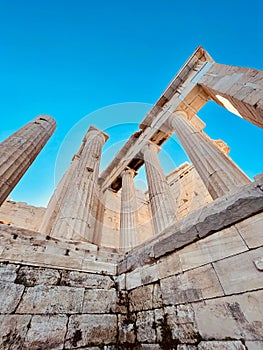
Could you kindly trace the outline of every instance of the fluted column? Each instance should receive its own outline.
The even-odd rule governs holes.
[[[154,228],[155,234],[161,233],[164,229],[176,221],[176,208],[174,200],[171,193],[170,188],[162,169],[160,162],[158,158],[158,153],[159,147],[151,142],[149,142],[143,147],[142,151],[145,163],[147,180],[148,184],[149,197],[151,209]]]
[[[67,192],[68,187],[71,181],[72,181],[72,177],[77,166],[79,158],[78,154],[75,154],[69,167],[58,184],[53,194],[50,199],[46,210],[38,231],[46,234],[50,235],[53,226],[57,216],[59,213],[60,206],[63,199]]]
[[[170,115],[169,120],[168,119],[169,126],[173,129],[182,145],[196,169],[208,190],[213,199],[215,199],[240,186],[249,183],[249,179],[234,162],[217,147],[202,130],[196,129],[187,119],[187,115],[183,112],[177,112]]]
[[[135,247],[138,243],[137,225],[136,218],[136,200],[134,184],[134,179],[135,171],[131,169],[127,168],[122,173],[122,181],[121,202],[120,225],[120,250],[127,251]]]
[[[13,134],[0,144],[0,205],[2,204],[30,166],[53,133],[56,128],[56,123],[54,119],[47,115],[40,115]]]
[[[51,229],[50,236],[58,236],[67,239],[72,239],[85,240],[91,242],[93,241],[93,237],[96,215],[98,192],[98,181],[99,167],[102,148],[108,137],[107,135],[95,127],[91,126],[83,140],[82,145],[77,155],[78,160],[76,166],[73,167],[71,176],[67,185],[66,192],[61,200],[59,210]]]

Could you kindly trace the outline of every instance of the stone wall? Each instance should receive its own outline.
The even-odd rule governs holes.
[[[18,226],[26,229],[33,230],[38,230],[43,218],[46,209],[42,207],[36,207],[28,204],[24,202],[17,202],[10,200],[12,199],[7,199],[2,205],[0,209],[0,222],[15,226]]]
[[[0,275],[1,279],[0,286],[0,335],[0,349],[7,349],[65,349],[82,348],[89,344],[91,349],[101,349],[101,345],[105,349],[111,349],[110,343],[116,345],[117,341],[117,319],[126,314],[125,301],[125,294],[116,290],[114,281],[112,277],[105,275],[27,266],[20,264],[0,263]]]
[[[253,183],[223,197],[194,212],[166,230],[163,234],[155,236],[122,257],[112,250],[78,242],[60,240],[31,231],[1,225],[0,276],[0,348],[4,350],[11,349],[146,349],[209,350],[260,350],[263,346],[263,311],[262,307],[263,289],[263,238],[262,234],[263,220],[263,177]]]
[[[147,343],[151,349],[187,349],[191,350],[208,349],[238,349],[259,350],[263,348],[263,307],[262,303],[263,293],[263,241],[262,237],[263,213],[255,216],[189,245],[182,249],[159,259],[154,263],[135,268],[126,274],[126,287],[128,291],[130,325],[131,329],[129,337],[134,337],[138,343]]]

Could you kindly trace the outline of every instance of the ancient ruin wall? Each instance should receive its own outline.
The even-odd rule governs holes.
[[[124,349],[231,350],[260,350],[263,344],[263,312],[262,308],[263,286],[262,272],[263,242],[262,234],[263,216],[263,177],[256,182],[219,199],[196,211],[168,229],[161,235],[149,240],[120,259],[116,252],[77,242],[70,242],[43,236],[39,233],[1,225],[1,238],[4,242],[0,255],[1,262],[0,307],[1,349],[108,349]]]
[[[0,209],[0,222],[10,225],[15,226],[21,227],[30,230],[38,230],[44,215],[46,208],[40,207],[36,207],[28,204],[24,202],[16,202],[8,198],[3,204]]]

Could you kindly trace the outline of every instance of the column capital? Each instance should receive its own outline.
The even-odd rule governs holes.
[[[159,153],[161,149],[161,147],[151,141],[147,141],[145,145],[142,147],[141,152],[144,153],[149,149],[150,149],[156,153]]]
[[[104,140],[105,143],[109,138],[109,135],[104,132],[98,128],[92,125],[91,125],[88,130],[84,138],[84,140],[85,142],[88,136],[91,132],[97,133],[98,135],[103,136]]]
[[[176,117],[182,117],[188,120],[187,113],[184,111],[178,110],[180,111],[176,111],[172,113],[171,113],[167,120],[167,126],[171,129],[173,130],[174,128],[173,122]]]
[[[122,177],[127,174],[133,175],[131,176],[134,177],[139,173],[137,171],[129,167],[126,167],[121,173],[121,177]]]

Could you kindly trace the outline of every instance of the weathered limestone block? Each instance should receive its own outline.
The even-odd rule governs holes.
[[[186,302],[195,301],[218,296],[223,295],[223,291],[218,280],[216,275],[211,265],[205,265],[205,266],[194,269],[179,275],[166,278],[160,281],[161,285],[161,289],[163,301],[164,305],[174,304],[178,304]]]
[[[3,263],[0,263],[0,281],[14,282],[16,278],[17,274],[17,270],[19,269],[19,265]]]
[[[119,290],[125,290],[126,288],[126,277],[125,273],[122,274],[114,277],[114,282],[116,283],[117,289],[117,290],[121,291]]]
[[[263,306],[262,302],[263,294],[262,290],[243,294],[220,298],[192,304],[194,311],[197,327],[203,339],[212,339],[219,340],[228,338],[237,339],[241,339],[263,341]]]
[[[36,286],[27,288],[25,293],[20,303],[16,312],[18,313],[47,314],[54,314],[65,313],[69,314],[76,313],[80,313],[82,309],[82,305],[84,296],[84,288],[76,288],[60,286]]]
[[[236,227],[230,227],[189,245],[178,251],[160,259],[160,263],[156,265],[159,269],[159,276],[161,279],[190,269],[198,267],[217,260],[248,250],[247,246],[245,244],[235,228]],[[142,271],[142,277],[143,275],[143,270]]]
[[[157,284],[153,284],[145,286],[144,286],[137,288],[133,290],[129,293],[129,301],[130,311],[138,311],[154,309],[162,306],[160,286]]]
[[[42,349],[63,349],[67,323],[67,316],[63,315],[49,316],[51,315],[43,316],[35,315],[32,319],[26,338],[26,344],[28,348],[33,350]]]
[[[107,315],[74,315],[69,318],[68,331],[66,337],[66,348],[70,349],[78,347],[82,347],[90,345],[97,345],[105,344],[116,343],[117,331],[117,317],[114,315],[105,314]]]
[[[213,263],[215,269],[221,284],[226,294],[239,293],[261,288],[263,287],[263,273],[257,269],[254,262],[259,258],[263,257],[263,248],[259,248],[254,250],[242,253],[233,257],[230,257],[220,261]]]
[[[140,286],[142,285],[141,276],[141,269],[139,268],[131,272],[126,274],[126,287],[128,291],[135,288]]]
[[[177,346],[177,350],[196,350],[197,348],[196,346],[192,345],[188,345],[182,344],[184,345],[179,345]]]
[[[24,202],[16,202],[12,200],[7,199],[2,205],[0,209],[0,221],[8,222],[8,224],[20,227],[31,230],[38,230],[42,219],[47,208],[40,207],[36,207],[28,204]]]
[[[242,343],[241,341],[203,341],[199,343],[197,349],[200,350],[246,350],[246,348]]]
[[[155,265],[145,266],[141,269],[141,276],[142,284],[147,284],[152,283],[158,280],[159,278],[159,264],[153,264]]]
[[[114,287],[114,281],[108,276],[103,276],[103,275],[87,273],[74,271],[63,271],[62,274],[61,284],[64,285],[73,287],[77,287],[101,289],[109,289]]]
[[[200,209],[200,215],[196,226],[200,237],[204,237],[207,233],[216,231],[230,225],[249,217],[263,208],[263,191],[260,189],[263,185],[263,179],[251,184],[242,186],[240,190],[227,194],[223,198],[215,200],[215,201]]]
[[[118,321],[119,339],[120,343],[128,343],[132,344],[135,343],[136,339],[135,330],[135,316],[131,315],[130,314],[128,318],[126,315],[118,315]]]
[[[157,344],[141,344],[140,347],[142,349],[156,350],[160,350],[162,348]]]
[[[183,271],[203,265],[209,263],[213,261],[219,260],[228,256],[234,255],[242,252],[248,250],[247,246],[245,244],[240,236],[234,226],[215,233],[210,236],[196,242],[184,248],[177,253],[179,257],[181,270]]]
[[[58,282],[60,278],[60,274],[58,270],[45,268],[21,267],[18,272],[17,276],[16,283],[21,284],[28,287],[39,285],[57,285]]]
[[[263,348],[263,341],[247,341],[245,342],[247,349],[248,350],[262,350]]]
[[[117,298],[116,291],[113,289],[108,290],[98,289],[94,289],[90,290],[86,290],[84,296],[84,300],[82,312],[85,313],[92,313],[90,314],[97,313],[97,314],[110,313],[115,312],[116,308]]]
[[[13,283],[5,282],[0,282],[0,313],[5,313],[9,314],[15,311],[16,308],[19,303],[25,288],[24,286],[18,285]]]
[[[182,272],[180,257],[178,252],[175,252],[160,259],[160,263],[158,265],[159,271],[159,275],[160,279],[164,279],[165,278]]]
[[[171,332],[172,339],[178,342],[183,343],[196,343],[199,337],[199,334],[197,330],[192,306],[189,304],[185,304],[187,305],[182,305],[167,307],[166,306],[164,310],[167,324]]]
[[[115,306],[115,313],[119,313],[124,314],[126,315],[128,311],[128,292],[125,290],[121,291],[118,291],[117,294],[117,300]]]
[[[236,223],[236,227],[243,238],[247,244],[249,248],[255,248],[260,246],[263,245],[263,236],[262,232],[263,222],[263,213],[260,213],[237,224]]]
[[[1,350],[18,350],[25,349],[25,339],[31,319],[31,315],[0,315],[0,346]]]
[[[137,338],[139,342],[152,343],[156,342],[155,322],[154,311],[142,311],[137,314],[136,326],[137,328]]]

